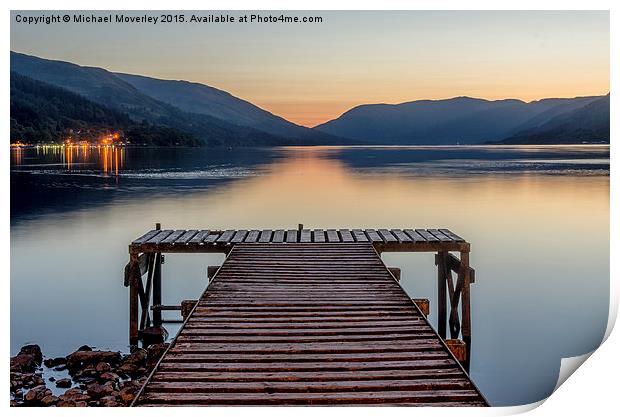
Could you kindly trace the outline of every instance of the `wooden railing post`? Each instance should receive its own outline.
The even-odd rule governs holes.
[[[445,273],[446,269],[446,252],[438,252],[436,256],[436,261],[438,272],[437,280],[438,286],[437,318],[438,328],[438,333],[441,338],[446,339],[447,304],[447,285]]]
[[[138,289],[138,281],[140,279],[140,270],[138,258],[138,254],[131,253],[130,257],[129,270],[129,333],[130,348],[133,349],[137,348],[139,339],[138,328],[138,321],[139,311],[138,304],[139,300]]]
[[[467,372],[469,372],[470,359],[471,355],[471,322],[470,299],[470,280],[469,255],[469,251],[462,251],[460,254],[460,262],[459,275],[462,279],[461,306],[461,333],[466,346],[466,359],[464,363],[464,367]]]
[[[162,280],[161,263],[161,253],[156,253],[155,256],[154,266],[153,281],[153,305],[162,305],[162,285],[161,278]],[[161,326],[162,322],[162,314],[160,309],[153,310],[153,326]]]

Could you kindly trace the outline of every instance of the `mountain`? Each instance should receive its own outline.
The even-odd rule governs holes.
[[[174,106],[186,112],[208,115],[236,125],[251,127],[274,135],[301,138],[315,138],[334,139],[325,134],[295,124],[260,108],[249,102],[236,97],[227,92],[203,84],[179,80],[165,80],[130,74],[114,73],[117,77],[133,86],[140,92],[160,101]]]
[[[498,142],[504,144],[545,144],[588,143],[609,143],[610,139],[610,95],[608,94],[582,107],[570,110],[555,116],[546,122],[533,128],[527,129]]]
[[[175,145],[194,146],[202,144],[199,140],[175,129],[135,122],[125,113],[98,104],[70,91],[11,72],[10,85],[10,142],[20,141],[29,143],[42,142],[61,142],[67,135],[67,131],[89,130],[93,133],[108,132],[122,130],[133,143],[151,144],[163,146]]]
[[[243,125],[212,116],[203,111],[195,112],[183,110],[170,103],[162,101],[145,93],[117,75],[101,68],[81,66],[67,62],[44,59],[11,51],[11,71],[40,81],[60,87],[82,96],[94,102],[125,113],[137,122],[145,121],[151,124],[180,130],[197,138],[210,145],[242,146],[247,145],[287,145],[322,144],[333,143],[338,140],[329,135],[309,129],[298,127],[302,134],[296,135],[278,135],[247,125]],[[210,104],[203,102],[202,108],[208,108]],[[152,93],[157,89],[151,86],[148,90]],[[258,113],[260,109],[254,106],[253,112]],[[156,96],[168,96],[159,92]],[[200,107],[196,104],[195,109],[200,111]],[[282,119],[282,125],[289,123]],[[194,95],[196,103],[200,101]],[[238,105],[237,110],[242,113]]]
[[[346,112],[338,118],[318,126],[314,129],[335,135],[380,144],[471,144],[503,139],[522,131],[541,126],[560,114],[564,114],[587,105],[601,97],[581,97],[570,99],[546,99],[529,103],[512,99],[492,101],[467,97],[457,97],[452,99],[438,100],[421,100],[393,105],[385,104],[375,104],[358,106]]]

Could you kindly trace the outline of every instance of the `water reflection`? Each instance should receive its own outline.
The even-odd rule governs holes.
[[[609,295],[609,148],[458,148],[301,148],[238,150],[126,150],[124,158],[119,153],[118,173],[106,176],[102,161],[114,168],[115,158],[91,152],[89,157],[73,155],[70,173],[60,158],[25,152],[11,174],[11,352],[28,341],[41,343],[49,355],[63,354],[85,343],[117,349],[127,348],[127,291],[122,285],[122,269],[127,260],[127,243],[157,222],[171,228],[265,228],[306,226],[328,228],[363,227],[444,227],[452,229],[472,242],[471,261],[478,279],[472,288],[473,346],[471,376],[493,404],[522,404],[542,399],[555,387],[561,357],[580,355],[598,346],[606,325]],[[167,256],[164,268],[164,303],[195,298],[205,287],[205,267],[222,261],[215,255]],[[385,262],[402,268],[402,285],[410,295],[431,299],[431,322],[436,321],[436,272],[431,255],[385,254]]]

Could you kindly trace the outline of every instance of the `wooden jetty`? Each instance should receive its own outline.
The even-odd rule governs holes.
[[[471,349],[471,329],[469,287],[475,276],[469,265],[469,243],[447,229],[348,229],[308,230],[300,226],[297,230],[161,230],[158,226],[129,245],[130,261],[125,270],[125,282],[130,288],[130,343],[135,347],[145,330],[162,325],[161,311],[184,308],[185,319],[179,332],[132,403],[139,406],[235,405],[411,405],[434,406],[486,406],[487,402],[467,374]],[[164,253],[204,253],[221,252],[227,255],[221,267],[211,271],[209,284],[199,300],[185,303],[184,307],[163,305],[161,297],[161,261]],[[412,300],[398,284],[399,271],[386,267],[379,254],[390,251],[405,252],[435,252],[438,269],[438,330],[434,330],[426,319],[428,301]]]

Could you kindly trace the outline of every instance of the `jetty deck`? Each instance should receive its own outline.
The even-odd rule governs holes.
[[[130,244],[130,262],[126,270],[126,279],[136,299],[130,298],[130,309],[138,322],[138,304],[142,305],[140,328],[151,324],[160,325],[162,321],[155,313],[167,309],[161,303],[161,289],[152,291],[155,282],[161,280],[161,266],[157,258],[164,252],[225,252],[228,256],[211,278],[205,291],[187,315],[179,332],[137,396],[133,405],[145,406],[232,405],[246,406],[271,405],[407,405],[430,406],[486,406],[487,402],[467,375],[469,354],[458,358],[449,346],[460,335],[471,345],[469,314],[469,284],[474,272],[468,265],[469,244],[446,229],[365,230],[287,231],[172,231],[155,229]],[[380,251],[438,251],[438,282],[446,297],[438,309],[444,324],[439,334],[431,327],[424,312],[401,288],[394,273],[381,260]],[[447,299],[452,304],[464,301],[460,316],[456,307],[448,310]],[[449,314],[451,340],[442,335]],[[135,322],[130,327],[130,337],[140,336]],[[461,260],[451,255],[450,251],[461,251]],[[457,271],[457,283],[453,284],[451,271]],[[148,275],[146,284],[142,282],[142,275]]]

